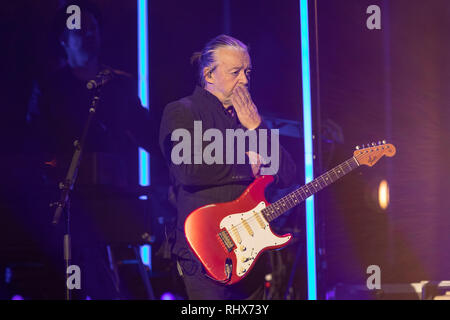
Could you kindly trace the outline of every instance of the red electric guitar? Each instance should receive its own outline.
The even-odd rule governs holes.
[[[312,195],[362,165],[372,166],[384,155],[391,157],[395,155],[397,149],[392,145],[384,142],[377,145],[356,150],[351,158],[305,185],[299,188],[270,205],[265,198],[265,189],[274,180],[273,176],[260,176],[252,183],[238,199],[230,202],[206,205],[195,210],[188,216],[185,222],[185,232],[187,240],[195,254],[202,263],[208,275],[219,282],[231,285],[243,279],[253,267],[260,254],[269,249],[278,249],[287,245],[292,237],[291,233],[279,236],[272,232],[269,223],[288,210],[299,204]]]

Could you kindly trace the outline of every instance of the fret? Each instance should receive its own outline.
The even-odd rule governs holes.
[[[293,192],[295,193],[292,193],[292,197],[294,206],[301,202],[302,200],[301,195],[297,194],[297,192]]]
[[[294,194],[290,193],[292,194],[289,195],[292,207],[295,207],[299,202],[297,198]]]
[[[329,173],[328,171],[327,173],[324,174],[328,177],[329,184],[333,183],[335,180],[334,181],[332,177]]]
[[[312,193],[308,187],[308,185],[305,185],[303,188],[303,190],[306,196],[305,195],[305,199],[309,197]]]
[[[296,201],[297,197],[295,194],[295,192],[292,192],[290,193],[286,196],[289,200],[290,205],[293,207],[298,203],[294,202]]]
[[[350,169],[350,171],[351,171],[358,167],[354,160],[354,158],[352,158],[346,161],[346,162]]]
[[[283,207],[283,202],[281,199],[276,202],[277,204],[278,214],[280,211]]]
[[[332,182],[329,177],[327,173],[326,173],[322,175],[322,178],[324,182],[326,185],[327,186],[331,184]]]
[[[322,188],[326,187],[326,184],[323,183],[323,179],[321,182],[321,176],[319,176],[319,177],[315,179],[318,183],[320,187],[320,189],[324,189]]]
[[[345,171],[346,169],[346,167],[344,166],[343,168],[345,173],[347,173],[351,171],[351,168],[348,162],[347,161],[342,164],[347,166],[349,167],[349,171]]]
[[[268,206],[267,208],[266,208],[261,211],[264,216],[265,219],[269,222],[273,220],[273,218],[270,212],[270,210]]]
[[[316,193],[322,189],[321,185],[320,187],[320,182],[319,184],[317,179],[316,179],[311,182],[314,186],[315,190],[315,194]]]
[[[272,220],[276,218],[276,215],[275,215],[273,207],[269,209],[270,219]]]
[[[339,166],[341,165],[337,166],[334,170],[335,173],[338,178],[340,178],[345,174],[343,174],[341,166]]]
[[[308,195],[306,191],[305,190],[304,186],[301,187],[297,190],[299,195],[300,195],[302,201],[306,199]]]
[[[344,175],[342,169],[340,165],[338,166],[337,166],[335,170],[336,174],[339,178],[339,179]]]
[[[352,170],[356,168],[353,166],[353,158],[346,161],[346,162],[350,169],[351,172]]]
[[[289,203],[288,199],[284,198],[283,197],[283,201],[284,207],[282,208],[286,211],[292,208],[293,206]]]
[[[328,184],[323,175],[322,175],[318,178],[317,179],[319,182],[320,184],[320,180],[322,182],[321,186],[323,187],[321,188],[325,188]]]
[[[294,191],[295,195],[296,194],[298,201],[299,202],[300,202],[304,201],[305,197],[302,193],[302,192],[304,193],[302,188],[300,188]]]
[[[296,194],[298,193],[298,190],[297,190],[292,193],[293,195],[294,201],[293,199],[294,205],[294,206],[302,202],[303,200],[303,199],[300,194]]]
[[[310,183],[309,183],[306,185],[309,192],[310,190],[311,194],[317,193],[316,192],[316,190],[313,185],[311,181]],[[312,192],[311,190],[312,188]]]
[[[329,171],[329,172],[333,173],[335,177],[335,180],[334,181],[338,180],[340,177],[337,173],[336,168],[334,168]]]
[[[287,200],[290,206],[293,207],[295,206],[295,203],[293,199],[293,195],[290,194],[286,196],[288,200]]]
[[[271,206],[273,206],[272,213],[275,218],[278,217],[278,207],[276,202]]]
[[[357,162],[355,158],[353,158],[349,159],[350,163],[352,163],[353,165],[353,167],[351,168],[356,169],[358,166],[359,168],[359,163]]]
[[[289,201],[289,199],[285,197],[283,199],[282,197],[284,205],[287,210],[291,209],[293,207]]]
[[[308,188],[307,189],[305,185],[302,189],[302,190],[304,194],[304,200],[306,200],[311,194],[311,193]]]
[[[306,184],[306,188],[305,192],[307,196],[306,198],[307,198],[314,194],[314,191],[311,191],[311,188],[307,185]]]
[[[275,219],[277,217],[276,210],[273,206],[271,209],[271,215],[272,219]]]
[[[285,209],[289,209],[291,208],[287,205],[286,200],[287,199],[282,198],[281,201],[282,199],[281,203],[283,207],[281,208]]]
[[[304,201],[304,198],[299,189],[295,191],[296,200],[295,204],[296,202],[296,205]]]
[[[285,213],[281,210],[280,206],[277,206],[275,210],[275,218],[279,217],[282,213]]]

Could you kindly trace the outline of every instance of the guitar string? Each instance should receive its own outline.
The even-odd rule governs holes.
[[[264,210],[278,202],[288,197],[290,195],[302,191],[307,195],[307,193],[302,190],[305,186],[308,190],[310,195],[300,201],[290,208],[284,211],[280,214],[275,216],[271,221],[272,221],[288,210],[296,206],[304,201],[317,192],[338,180],[355,169],[360,166],[360,161],[358,161],[370,151],[366,150],[366,152],[355,155],[351,158],[345,161],[339,165],[328,171],[323,174],[307,184],[295,190],[266,207],[259,211],[254,215],[247,219],[244,219],[239,223],[235,226],[233,226],[238,233],[244,230],[247,231],[247,229],[244,225],[244,220],[247,224],[252,223],[252,224],[260,213],[264,219],[267,223],[269,227],[270,223],[262,212]],[[307,186],[312,184],[313,181],[319,181],[319,177],[320,178],[327,174],[331,181],[331,183],[322,187],[319,182],[320,189],[312,193]],[[340,168],[340,169],[344,173],[341,177],[333,171]],[[329,172],[332,172],[336,175],[337,179],[333,181],[330,177]],[[352,166],[348,163],[352,160],[356,160],[356,167],[352,168]],[[350,170],[347,173],[342,167],[344,164],[348,166]],[[387,144],[385,148],[390,148]],[[279,207],[275,207],[277,212]],[[380,149],[384,149],[383,145]],[[304,196],[300,194],[301,198]],[[373,147],[369,149],[374,149]],[[230,235],[234,241],[233,237]]]
[[[286,201],[288,207],[292,205],[289,209],[282,208],[283,212],[279,215],[276,215],[271,221],[272,221],[286,211],[291,209],[300,204],[315,193],[321,190],[321,189],[314,192],[309,191],[308,187],[305,185],[290,193],[289,194],[257,212],[253,215],[247,219],[243,219],[242,222],[232,226],[238,233],[242,231],[248,231],[244,224],[244,221],[249,224],[253,224],[257,218],[257,216],[261,214],[262,217],[267,224],[270,222],[266,217],[262,211],[269,208],[270,206],[274,206],[275,210],[271,210],[272,214],[268,214],[269,216],[273,216],[273,213],[278,213],[279,209],[286,206]],[[298,198],[293,199],[293,193],[299,193],[300,197],[304,198],[299,201]],[[306,186],[310,195],[303,190]],[[303,192],[307,197],[305,198],[300,192]],[[288,199],[290,197],[290,201],[294,201],[293,206]],[[319,176],[316,180],[321,177],[323,176]],[[279,203],[281,200],[281,204]]]
[[[314,180],[307,184],[295,190],[266,207],[259,211],[254,215],[247,219],[243,219],[242,222],[232,226],[238,233],[244,231],[248,231],[244,224],[244,220],[248,225],[249,223],[253,224],[258,215],[261,214],[265,221],[269,224],[269,222],[265,216],[262,212],[262,210],[266,209],[280,201],[284,202],[288,200],[282,200],[289,197],[289,195],[303,191],[304,195],[309,195],[302,189],[307,188],[310,195],[300,201],[292,206],[292,207],[285,210],[279,215],[275,216],[271,221],[272,221],[286,211],[298,205],[311,196],[322,189],[316,190],[318,191],[311,192],[307,186],[312,184],[313,181],[319,181],[319,179],[327,174],[329,177],[329,172],[333,171],[337,179],[333,181],[330,177],[331,183],[336,181],[341,178],[348,173],[355,169],[358,165],[353,169],[348,162],[354,159],[352,157],[346,161],[325,173],[318,177]],[[344,165],[345,164],[351,169],[347,172],[342,168],[339,169],[344,173],[344,175],[340,176],[334,172],[335,170]],[[281,206],[279,205],[274,207],[277,209],[274,211],[278,211]],[[329,185],[329,184],[322,187],[319,182],[319,188],[324,188]],[[299,195],[303,198],[302,194]]]
[[[329,172],[333,171],[337,178],[336,180],[342,177],[338,175],[335,171],[336,170],[344,172],[344,176],[347,172],[341,167],[345,164],[350,168],[349,172],[354,169],[348,163],[350,159],[345,162],[316,178],[315,181],[318,181],[319,183],[315,185],[316,189],[319,185],[319,189],[317,191],[313,186],[313,181],[301,187],[282,198],[271,204],[260,211],[255,215],[247,219],[242,220],[242,222],[237,224],[234,228],[238,233],[244,230],[247,231],[247,229],[244,224],[244,221],[253,224],[253,220],[257,219],[257,215],[261,213],[265,220],[269,222],[262,211],[263,210],[269,208],[269,206],[274,206],[275,210],[272,210],[272,215],[275,211],[276,215],[271,221],[279,216],[286,211],[294,207],[302,202],[308,198],[315,193],[321,190],[320,188],[324,188],[320,184],[319,180],[321,177],[324,184],[325,182],[325,187],[327,186],[327,181],[323,180],[326,173],[330,178]],[[293,194],[299,194],[302,199],[297,203],[294,202],[299,200],[293,200]],[[291,208],[286,209],[282,208],[283,212],[278,216],[279,209],[286,206],[286,201],[288,208],[291,204]],[[289,198],[294,201],[293,205],[289,202]],[[311,186],[314,191],[312,193],[309,189]],[[300,193],[303,192],[306,196],[306,198]],[[307,189],[310,195],[303,189]],[[329,179],[334,182],[331,178]],[[307,186],[310,185],[310,187]]]

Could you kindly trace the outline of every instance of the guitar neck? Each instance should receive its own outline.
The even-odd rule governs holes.
[[[263,209],[262,212],[266,220],[269,222],[277,218],[290,209],[296,206],[312,195],[341,178],[345,175],[357,168],[360,165],[354,156],[346,161],[323,174],[307,184],[293,191],[287,195]]]

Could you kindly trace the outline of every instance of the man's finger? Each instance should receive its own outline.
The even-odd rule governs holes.
[[[246,95],[243,86],[239,85],[238,87],[237,85],[237,91],[239,94],[239,95],[246,106],[249,102],[249,100]]]
[[[233,103],[236,110],[244,108],[244,103],[241,97],[235,87],[235,89],[231,98]]]
[[[246,86],[242,86],[242,92],[246,99],[250,102],[252,101],[251,96],[249,92],[247,87]]]

